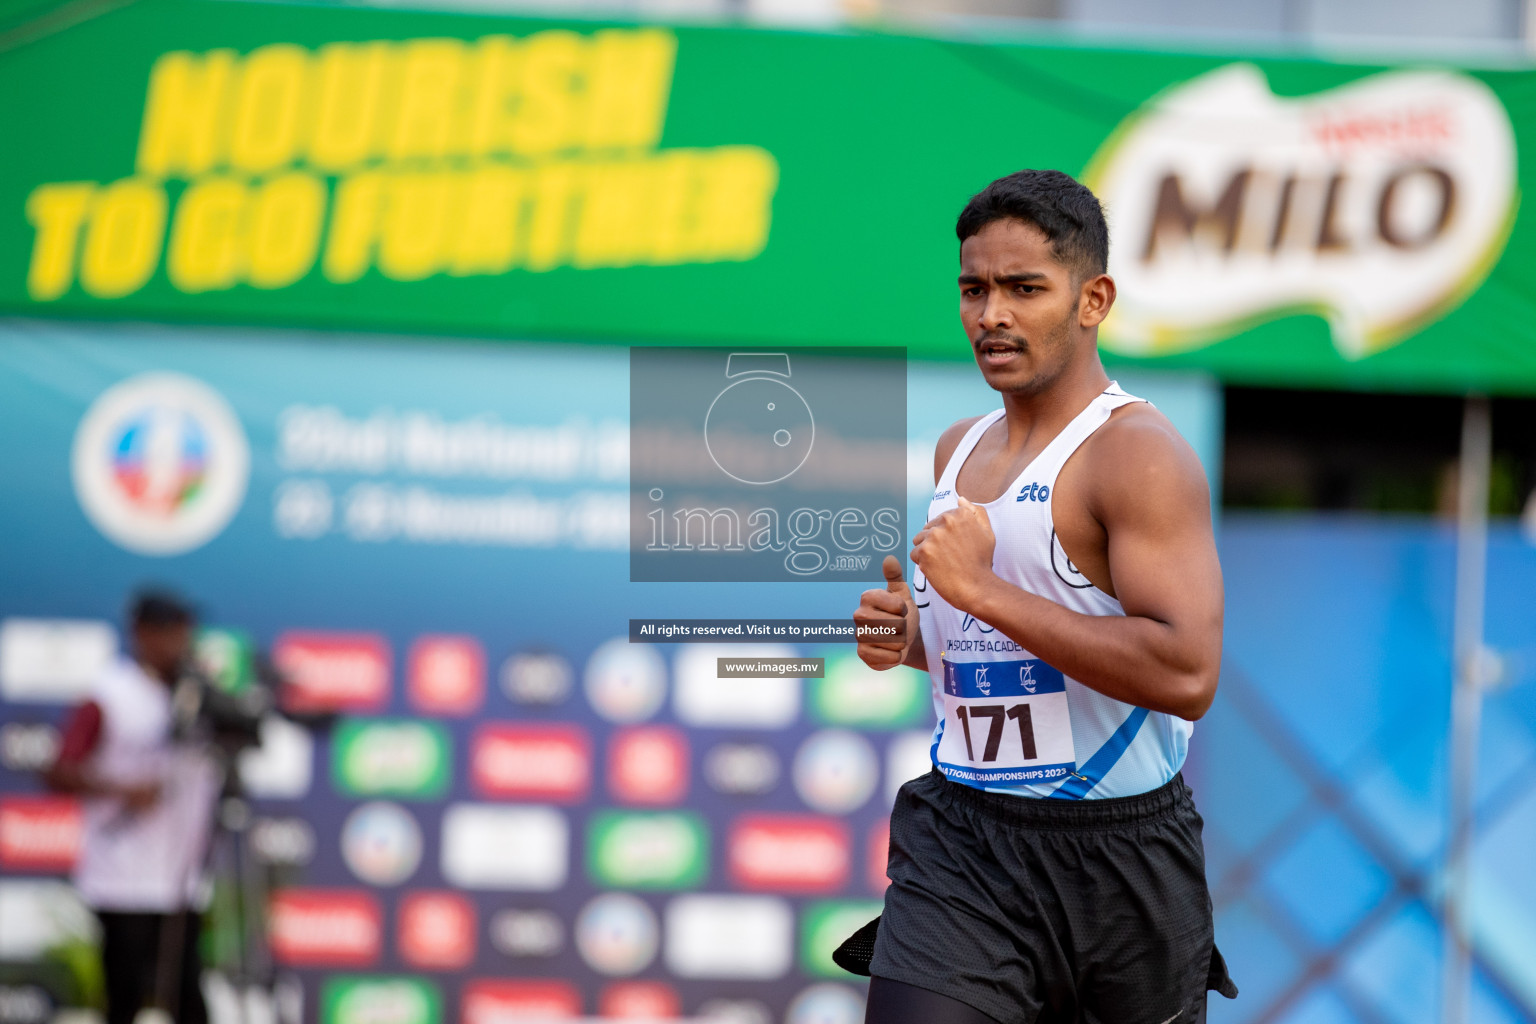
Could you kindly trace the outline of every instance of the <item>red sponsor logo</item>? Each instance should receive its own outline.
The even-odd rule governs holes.
[[[269,917],[269,935],[273,954],[279,962],[301,966],[313,965],[359,967],[372,965],[379,959],[382,942],[382,914],[378,901],[368,892],[352,890],[286,889],[272,895]]]
[[[689,751],[686,739],[679,730],[662,726],[625,728],[616,733],[610,742],[608,756],[608,786],[615,798],[633,804],[662,805],[680,802],[687,794],[689,782]]]
[[[874,892],[883,893],[890,883],[887,873],[890,831],[889,820],[877,822],[870,834],[867,866],[869,883]]]
[[[416,892],[405,895],[400,904],[398,920],[398,948],[404,961],[414,967],[451,970],[462,969],[473,960],[476,949],[476,916],[472,904],[463,897],[451,892]]]
[[[666,1020],[682,1017],[681,1003],[678,993],[666,983],[647,981],[616,982],[604,990],[599,999],[599,1016],[603,1018],[618,1019]]]
[[[850,840],[846,827],[840,822],[824,818],[784,815],[759,815],[740,818],[731,830],[728,849],[728,870],[735,883],[747,889],[801,892],[826,892],[840,889],[848,879],[851,859]]]
[[[413,706],[422,711],[445,714],[464,715],[478,710],[484,699],[486,669],[483,649],[476,639],[466,636],[435,635],[421,637],[412,645],[408,657],[408,695]]]
[[[591,750],[588,735],[578,727],[563,725],[514,725],[492,724],[481,727],[475,734],[471,756],[471,772],[474,783],[481,792],[489,796],[537,798],[566,802],[583,800],[590,789],[591,767]]]
[[[283,703],[286,708],[297,711],[378,710],[387,705],[390,695],[391,656],[387,642],[377,634],[290,631],[279,636],[274,646],[273,660],[284,680]]]
[[[0,799],[0,868],[65,872],[72,868],[78,855],[81,841],[82,823],[79,805],[74,799],[60,797],[11,796]]]
[[[559,1019],[580,1017],[582,1006],[581,994],[574,984],[557,980],[523,980],[513,981],[478,979],[466,983],[461,996],[461,1024],[504,1024],[532,1019]]]

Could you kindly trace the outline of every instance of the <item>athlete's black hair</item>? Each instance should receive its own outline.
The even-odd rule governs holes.
[[[1056,170],[1025,169],[996,180],[970,199],[957,220],[956,233],[961,244],[993,221],[1014,218],[1033,224],[1050,239],[1055,257],[1079,279],[1107,271],[1108,231],[1101,204],[1092,191],[1067,174]]]

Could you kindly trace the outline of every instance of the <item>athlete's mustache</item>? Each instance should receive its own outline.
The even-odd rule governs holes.
[[[976,352],[980,353],[986,351],[989,346],[1016,348],[1021,351],[1027,351],[1029,344],[1026,338],[1003,331],[987,331],[973,346]]]

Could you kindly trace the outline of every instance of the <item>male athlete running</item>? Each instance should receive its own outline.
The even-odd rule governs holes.
[[[1061,172],[1025,170],[998,180],[971,199],[959,217],[961,317],[981,373],[1002,398],[1002,409],[953,424],[938,441],[929,522],[913,539],[914,580],[909,588],[894,556],[884,560],[887,588],[863,593],[856,622],[906,621],[903,643],[860,643],[859,655],[877,670],[904,664],[929,671],[939,718],[932,749],[933,772],[902,787],[890,822],[889,887],[874,942],[867,1019],[870,1024],[1168,1024],[1203,1021],[1208,987],[1236,996],[1215,942],[1198,815],[1180,773],[1194,721],[1210,708],[1217,685],[1223,613],[1222,580],[1213,538],[1208,486],[1195,454],[1162,414],[1109,380],[1098,357],[1097,332],[1117,294],[1106,268],[1108,237],[1100,203],[1088,189]]]

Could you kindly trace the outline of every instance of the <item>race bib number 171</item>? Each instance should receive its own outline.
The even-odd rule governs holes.
[[[1041,660],[957,662],[943,660],[945,720],[938,748],[937,766],[950,778],[967,783],[1030,784],[1056,781],[1075,771],[1076,763],[1064,675]]]

